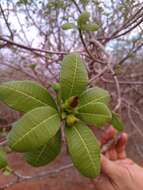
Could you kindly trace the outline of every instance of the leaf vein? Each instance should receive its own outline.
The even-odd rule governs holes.
[[[43,104],[43,105],[47,105],[47,104],[32,96],[21,91],[14,88],[8,87],[3,87],[11,90],[12,90],[16,92],[25,96],[26,97],[32,98],[33,99]]]
[[[19,140],[14,143],[12,147],[13,148],[21,141],[27,136],[34,130],[35,130],[42,124],[53,118],[57,115],[57,113],[48,118],[44,120],[30,130],[26,133],[25,132],[25,136],[24,134],[20,139],[19,137]]]
[[[91,155],[87,145],[86,144],[84,140],[80,134],[78,130],[78,128],[77,130],[74,126],[74,129],[77,133],[83,144],[83,145],[85,148],[87,152],[87,154],[89,158],[90,159],[94,169],[96,172],[96,166],[95,168],[94,162]]]

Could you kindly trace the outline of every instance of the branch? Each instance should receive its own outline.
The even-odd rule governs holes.
[[[16,46],[23,49],[30,51],[45,53],[54,54],[60,55],[63,54],[64,55],[65,53],[65,55],[69,53],[70,52],[62,52],[54,51],[46,50],[35,48],[30,47],[17,43],[2,37],[3,36],[0,36],[0,40],[6,42],[10,45]]]
[[[134,15],[130,15],[132,16],[127,20],[125,21],[127,22],[123,23],[123,25],[118,29],[109,37],[108,36],[105,40],[106,42],[112,39],[114,39],[120,37],[121,37],[121,36],[126,34],[132,30],[140,24],[140,22],[138,23],[137,21],[141,18],[142,20],[142,15],[143,7],[141,7]],[[129,31],[124,32],[121,34],[119,34],[121,31],[126,29],[127,27],[127,29],[133,24],[135,23],[136,25],[132,27],[130,28],[132,29],[127,30]]]
[[[0,10],[4,19],[6,25],[8,29],[10,34],[10,37],[13,41],[13,33],[11,29],[7,19],[5,15],[4,11],[0,3]]]
[[[46,177],[52,177],[57,175],[61,172],[69,169],[74,167],[73,163],[69,163],[69,164],[64,165],[56,169],[54,169],[50,171],[44,171],[39,173],[39,174],[31,176],[27,176],[23,175],[16,171],[13,171],[13,175],[15,176],[15,179],[9,183],[6,184],[0,187],[0,190],[4,190],[13,186],[17,184],[22,182],[26,182],[39,179]],[[108,149],[109,151],[109,149],[113,143],[115,144],[117,143],[119,138],[120,138],[120,136],[119,134],[115,140],[115,138],[111,140],[105,145],[104,144],[101,148],[101,153],[104,154]]]
[[[94,43],[99,47],[106,57],[107,63],[107,67],[105,67],[103,71],[100,73],[99,74],[100,77],[109,67],[109,71],[110,70],[115,82],[117,91],[118,99],[117,105],[116,106],[114,110],[115,110],[115,111],[119,109],[121,105],[121,98],[120,85],[118,79],[112,66],[112,57],[107,53],[105,48],[99,41],[95,40],[91,40],[93,44]],[[91,83],[91,80],[90,81]]]
[[[143,43],[141,44],[135,48],[135,49],[130,52],[117,63],[117,65],[120,65],[124,63],[130,56],[130,55],[135,53],[140,49],[142,48],[143,44]]]
[[[124,85],[143,85],[143,81],[120,81],[119,79],[119,84]],[[102,77],[101,76],[101,80],[102,80],[106,83],[114,83],[114,81],[106,79]]]

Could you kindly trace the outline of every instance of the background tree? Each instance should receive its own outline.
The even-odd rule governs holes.
[[[113,99],[113,108],[120,113],[125,121],[127,126],[126,130],[130,132],[131,139],[138,154],[140,159],[142,158],[142,151],[140,138],[134,138],[136,134],[141,137],[143,136],[141,126],[143,119],[143,96],[142,92],[143,80],[142,53],[143,39],[143,6],[141,0],[126,0],[118,1],[110,0],[106,1],[90,0],[27,0],[0,0],[0,7],[0,69],[1,81],[25,78],[35,80],[48,88],[55,82],[59,82],[59,70],[61,61],[65,55],[71,52],[79,52],[86,61],[86,65],[90,80],[89,86],[99,85],[106,88],[111,92]],[[5,117],[5,111],[2,115],[2,119],[6,119],[6,123],[0,123],[2,129],[7,127],[9,131],[9,123],[20,115],[15,112],[8,117]],[[2,130],[2,137],[0,141],[1,145],[5,144],[5,138],[6,132]],[[130,150],[129,154],[134,155]]]

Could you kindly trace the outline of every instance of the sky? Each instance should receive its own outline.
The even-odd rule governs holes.
[[[12,30],[16,32],[17,36],[15,39],[15,41],[16,41],[23,44],[24,43],[25,45],[29,45],[33,47],[39,47],[40,43],[41,43],[42,39],[39,34],[37,29],[33,26],[32,25],[27,27],[26,25],[26,21],[25,14],[21,11],[22,12],[18,12],[18,14],[15,12],[11,12],[9,18],[9,22],[12,29]],[[6,26],[3,19],[0,19],[0,23],[2,27],[0,30],[2,30],[5,35],[5,36],[9,35],[8,31],[4,28],[6,28]],[[136,37],[138,32],[136,30],[128,36],[127,37],[129,38]],[[3,10],[4,9],[7,7],[6,0],[0,0],[0,3],[2,3]],[[113,41],[115,42],[111,42],[108,46],[108,49],[110,49],[114,48],[114,45],[116,45],[116,41]],[[110,0],[106,0],[103,2],[106,2],[110,7]],[[26,35],[27,43],[28,44],[25,44],[25,37]],[[17,0],[13,0],[10,2],[17,2]],[[24,37],[22,30],[24,31],[25,35]],[[22,29],[21,31],[21,27],[22,25]],[[11,7],[10,7],[11,9],[13,8]]]

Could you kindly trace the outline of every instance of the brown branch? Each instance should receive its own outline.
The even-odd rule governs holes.
[[[119,79],[119,84],[124,85],[143,85],[143,81],[120,81]],[[102,77],[101,76],[101,80],[103,80],[103,82],[108,83],[114,83],[114,81],[106,79]]]
[[[130,55],[135,53],[140,49],[142,48],[143,44],[143,43],[141,44],[135,48],[135,49],[130,52],[117,63],[117,65],[120,65],[124,63],[130,56]]]
[[[121,36],[121,34],[119,34],[122,30],[126,30],[125,29],[130,27],[133,23],[137,23],[135,22],[140,18],[142,18],[142,14],[141,11],[143,11],[143,7],[141,7],[138,11],[127,20],[125,21],[127,22],[123,23],[123,25],[113,33],[110,37],[106,38],[106,41],[116,38]],[[123,32],[122,35],[124,35]],[[138,24],[137,25],[138,27]],[[127,35],[127,32],[126,33]]]
[[[39,174],[31,176],[27,176],[23,175],[16,171],[13,171],[13,175],[15,176],[15,179],[9,183],[2,186],[0,186],[0,190],[4,190],[13,186],[19,183],[26,182],[39,179],[46,177],[52,177],[57,175],[61,172],[69,169],[74,167],[73,163],[69,163],[69,164],[64,165],[56,169],[54,169],[50,171],[44,171],[39,173]],[[103,154],[107,151],[108,151],[111,146],[114,142],[115,145],[117,143],[119,138],[120,138],[120,135],[117,135],[117,137],[111,140],[106,144],[101,147],[101,153]]]
[[[46,50],[36,48],[28,47],[26,46],[12,41],[2,37],[3,36],[0,36],[0,40],[6,42],[10,45],[17,46],[17,47],[30,51],[34,52],[32,51],[44,53],[55,54],[59,55],[64,54],[68,54],[68,52],[61,52]]]
[[[3,18],[8,29],[10,34],[10,37],[13,41],[13,33],[11,29],[7,19],[5,15],[4,11],[0,3],[0,10],[2,14]]]
[[[16,67],[11,64],[8,64],[3,62],[1,63],[0,64],[13,69],[17,71],[23,72],[23,73],[34,80],[38,79],[32,75],[29,73],[28,73],[20,68]]]
[[[117,105],[116,106],[114,110],[115,110],[115,111],[119,109],[121,105],[121,98],[120,85],[118,79],[112,66],[112,57],[107,53],[105,48],[104,47],[100,42],[96,40],[92,40],[92,43],[96,43],[94,44],[97,45],[99,47],[106,57],[107,63],[107,68],[105,66],[104,71],[104,73],[108,67],[109,69],[110,70],[115,82],[117,91],[118,99]],[[99,75],[100,77],[102,72],[103,73],[103,70]],[[91,81],[92,80],[88,81],[91,82]]]
[[[81,11],[79,6],[77,2],[74,0],[72,0],[72,1],[81,15],[82,12],[83,11]]]
[[[127,34],[137,27],[138,26],[143,22],[143,18],[141,18],[137,23],[130,28],[124,32],[118,35],[113,37],[112,39],[118,38]]]

